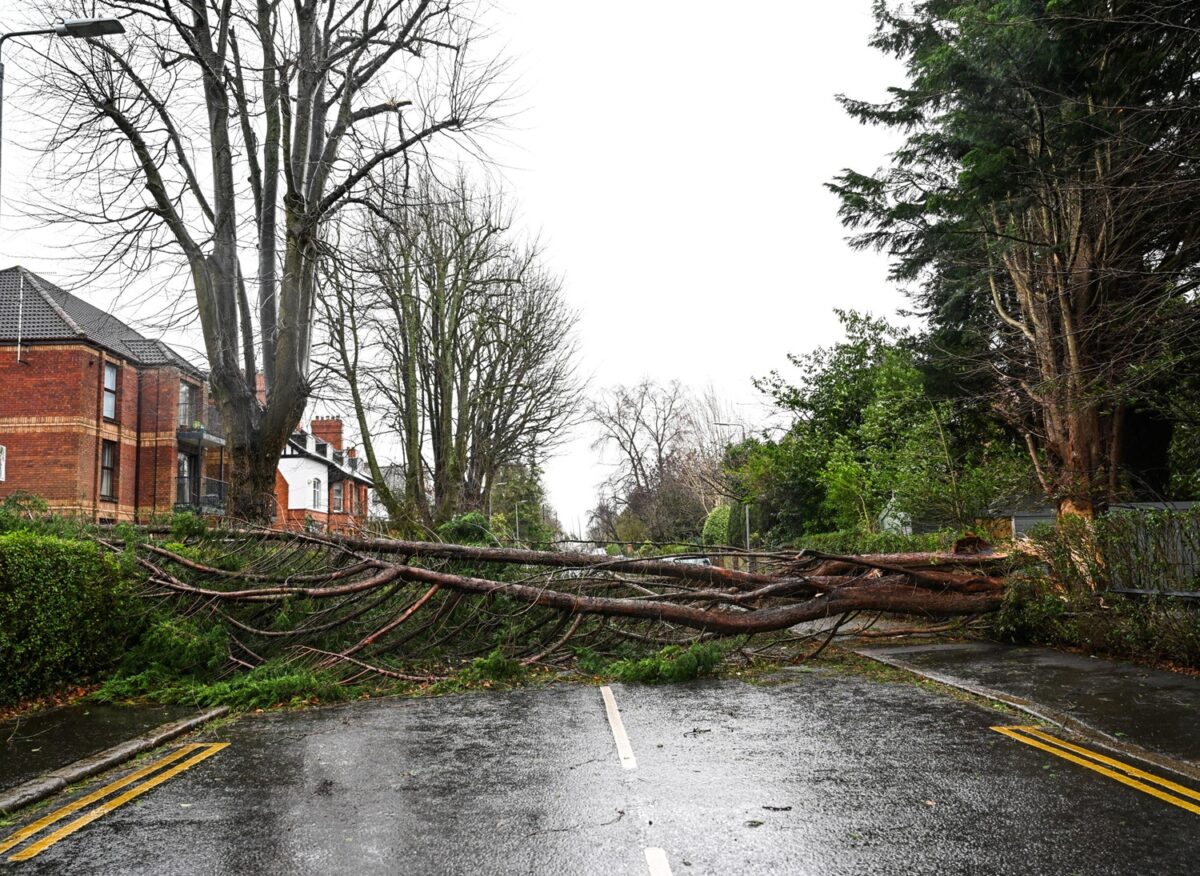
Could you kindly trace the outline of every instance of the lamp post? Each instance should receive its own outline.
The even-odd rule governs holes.
[[[488,523],[490,529],[491,519],[493,515],[493,493],[495,488],[506,486],[508,482],[497,482],[497,483],[490,485],[488,489]]]
[[[745,541],[745,548],[748,554],[751,548],[750,529],[750,513],[749,502],[743,504],[744,509]],[[718,422],[712,423],[718,426],[738,428],[742,431],[742,441],[744,444],[747,438],[747,434],[745,426],[741,424]]]
[[[11,32],[0,34],[0,55],[1,57],[4,42],[11,38],[43,35],[85,39],[125,33],[124,27],[117,18],[83,18],[77,19],[60,20],[53,27]],[[0,56],[0,148],[2,147],[3,129],[2,125],[3,117],[4,65]]]

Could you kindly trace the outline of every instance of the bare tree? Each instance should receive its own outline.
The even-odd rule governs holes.
[[[724,420],[724,406],[711,390],[699,402],[676,380],[663,385],[647,379],[634,386],[617,386],[601,394],[589,407],[589,416],[601,429],[594,448],[615,450],[616,460],[613,472],[602,487],[607,496],[592,512],[592,532],[619,540],[668,540],[695,536],[705,515],[723,496],[721,463],[727,436],[721,435],[717,424]]]
[[[262,521],[271,515],[275,464],[311,393],[309,361],[325,225],[343,206],[357,201],[370,178],[393,164],[421,158],[437,135],[472,131],[486,121],[494,108],[490,87],[499,72],[496,63],[473,63],[473,5],[461,0],[163,0],[76,0],[58,12],[121,15],[128,32],[126,40],[56,41],[35,84],[56,124],[43,164],[50,176],[69,184],[62,203],[41,203],[42,217],[57,222],[85,222],[99,230],[101,268],[116,265],[141,273],[172,259],[185,266],[194,290],[215,396],[225,422],[231,455],[231,514]],[[265,405],[255,397],[260,363],[267,390]],[[256,308],[251,308],[251,286],[257,286]]]
[[[393,520],[438,523],[463,510],[484,508],[503,467],[536,463],[561,439],[579,409],[581,388],[575,369],[574,313],[563,301],[560,281],[544,271],[538,246],[518,243],[502,196],[473,187],[461,176],[446,188],[424,173],[398,204],[385,199],[358,231],[345,257],[330,261],[324,315],[329,334],[329,369],[349,390],[365,438],[364,447],[371,467],[380,467],[380,439],[394,438],[402,449],[404,484],[402,496],[384,487],[377,492]]]

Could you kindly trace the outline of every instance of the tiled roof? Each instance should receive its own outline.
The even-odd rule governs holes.
[[[150,366],[169,365],[202,377],[201,371],[161,341],[147,338],[113,316],[19,266],[0,270],[0,343],[17,341],[18,335],[22,341],[31,342],[55,340],[83,340],[105,348],[137,364]]]

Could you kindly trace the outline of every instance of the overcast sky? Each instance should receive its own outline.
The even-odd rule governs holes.
[[[509,47],[517,113],[486,145],[526,228],[541,235],[550,267],[564,276],[567,299],[580,311],[581,367],[595,388],[651,378],[681,381],[700,390],[711,384],[752,425],[766,417],[750,379],[786,365],[785,356],[838,339],[834,306],[892,314],[904,301],[886,280],[886,262],[879,255],[850,251],[836,216],[836,199],[822,187],[843,167],[872,171],[896,142],[890,134],[854,124],[835,102],[836,93],[875,99],[903,78],[898,64],[869,48],[871,0],[807,3],[784,0],[744,0],[740,3],[622,0],[591,4],[546,0],[500,0],[488,17],[497,43]],[[583,429],[546,470],[550,496],[568,530],[585,521],[606,468],[589,448],[591,430]],[[22,263],[55,281],[63,270],[62,229],[14,231],[20,221],[7,204],[0,215],[0,264]],[[4,200],[28,199],[27,166],[11,124],[5,129]],[[140,314],[121,297],[115,306],[120,316],[134,321]],[[95,303],[107,306],[106,293],[96,293]],[[28,24],[2,18],[0,26]]]

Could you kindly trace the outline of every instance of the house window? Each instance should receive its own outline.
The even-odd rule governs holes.
[[[0,483],[6,480],[6,447],[1,445],[0,446]]]
[[[104,363],[103,399],[103,415],[106,420],[117,420],[117,401],[118,369],[116,364],[110,363]]]
[[[101,499],[116,500],[118,451],[116,441],[103,440],[101,450],[101,470],[100,491]]]
[[[189,383],[181,383],[179,398],[178,425],[189,429],[198,424],[199,418],[199,412],[196,403],[196,388]]]
[[[343,512],[343,482],[338,482],[332,485],[332,511],[339,513]]]
[[[320,509],[322,506],[322,498],[321,479],[315,478],[313,481],[313,505],[314,509]]]

